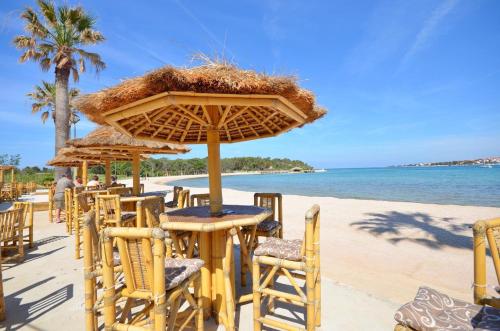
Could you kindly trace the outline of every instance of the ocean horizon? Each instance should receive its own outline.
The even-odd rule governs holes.
[[[326,169],[326,172],[310,173],[258,174],[223,176],[222,181],[223,188],[229,188],[243,191],[256,192],[278,192],[285,194],[356,199],[395,201],[442,204],[500,207],[500,166],[485,167],[481,166],[434,166],[432,167],[381,167],[359,168],[338,168]],[[174,185],[203,188],[208,186],[208,177],[183,179],[169,182],[169,185]]]

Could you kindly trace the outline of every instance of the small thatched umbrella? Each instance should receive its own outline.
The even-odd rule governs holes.
[[[190,148],[184,145],[147,141],[130,137],[109,126],[101,126],[93,131],[83,138],[75,139],[68,141],[68,145],[72,146],[79,149],[84,148],[88,150],[98,151],[104,153],[109,153],[128,154],[132,156],[133,190],[133,194],[139,194],[140,187],[139,178],[140,178],[139,169],[140,164],[139,159],[139,154],[176,154],[189,152]],[[106,184],[110,179],[110,160],[105,161],[106,173]]]
[[[0,182],[1,184],[4,180],[4,171],[6,171],[10,170],[11,172],[11,182],[14,183],[15,181],[15,171],[16,167],[12,165],[0,165]]]
[[[95,122],[102,124],[110,124],[127,135],[142,139],[164,142],[208,145],[208,163],[210,194],[210,206],[212,214],[219,214],[222,210],[222,200],[220,154],[220,143],[230,143],[274,136],[318,119],[325,114],[325,110],[317,107],[313,93],[299,87],[293,77],[284,77],[270,76],[247,70],[241,70],[231,65],[212,64],[204,66],[181,69],[168,66],[151,72],[143,76],[127,80],[113,87],[81,97],[76,102],[77,108]]]
[[[87,183],[88,171],[88,167],[94,165],[103,165],[110,161],[131,161],[133,156],[129,153],[115,153],[109,152],[105,153],[101,153],[97,151],[80,148],[67,147],[59,150],[59,151],[55,158],[48,162],[47,165],[52,166],[78,167],[83,183]],[[142,156],[140,157],[144,158],[146,157]]]

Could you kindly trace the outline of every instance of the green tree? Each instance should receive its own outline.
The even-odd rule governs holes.
[[[41,117],[43,124],[49,117],[50,114],[55,124],[56,121],[55,118],[56,89],[55,84],[50,82],[42,81],[42,85],[35,85],[33,92],[28,93],[27,96],[33,100],[32,107],[32,113],[34,114],[39,112],[43,110]],[[73,100],[78,96],[80,91],[76,88],[72,88],[68,90],[69,102],[69,106],[70,114],[69,121],[70,125],[79,122],[79,117],[76,110],[73,105]]]
[[[55,153],[64,146],[69,138],[69,120],[70,116],[69,99],[69,78],[71,74],[75,82],[79,80],[79,73],[85,72],[87,63],[90,62],[97,72],[105,68],[105,64],[101,59],[100,55],[86,51],[82,48],[91,45],[104,41],[104,37],[99,31],[95,30],[95,19],[91,16],[80,6],[72,7],[65,5],[57,7],[51,0],[37,0],[38,11],[28,6],[22,13],[21,17],[24,21],[27,34],[15,37],[14,43],[17,48],[24,51],[20,58],[20,62],[31,60],[39,63],[43,71],[47,71],[53,67],[55,72],[55,85],[56,89],[55,108]],[[64,173],[69,173],[71,168],[56,168],[56,179]]]

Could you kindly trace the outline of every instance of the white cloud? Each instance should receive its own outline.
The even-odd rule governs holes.
[[[411,58],[428,44],[428,42],[432,37],[441,21],[455,8],[458,3],[458,0],[447,0],[434,9],[434,10],[428,19],[424,23],[422,27],[417,34],[412,44],[408,50],[404,55],[402,60],[402,64],[407,63]]]

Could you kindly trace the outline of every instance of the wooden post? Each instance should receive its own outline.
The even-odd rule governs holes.
[[[210,198],[210,209],[212,215],[216,215],[221,214],[223,200],[222,196],[221,177],[220,152],[220,136],[217,127],[220,117],[218,106],[205,106],[210,117],[211,125],[207,130],[207,139],[208,161],[209,186]]]
[[[139,196],[140,192],[140,154],[137,152],[133,152],[132,155],[132,166],[133,184],[133,188],[132,192],[134,196]]]
[[[165,280],[165,255],[164,232],[159,229],[155,229],[153,233],[154,240],[153,255],[154,253],[153,262],[153,278],[154,284],[153,288],[154,308],[154,330],[158,331],[165,330],[166,320],[166,313]]]
[[[5,311],[5,304],[3,288],[3,283],[1,267],[1,253],[0,255],[0,321],[4,321],[6,316]]]
[[[83,161],[82,164],[81,169],[82,167],[82,182],[84,186],[86,186],[88,181],[88,163],[87,161]]]
[[[107,186],[111,185],[111,161],[109,160],[105,160],[105,183]]]
[[[4,173],[3,169],[0,169],[0,182],[3,182],[4,180]]]
[[[308,211],[306,215],[305,243],[305,251],[306,255],[305,259],[306,269],[306,294],[307,298],[306,309],[306,331],[313,331],[316,325],[315,318],[315,298],[314,263],[315,265],[314,256],[314,246],[313,242],[314,238],[314,216]]]
[[[94,323],[95,321],[94,306],[94,302],[93,298],[95,285],[95,279],[93,275],[94,270],[92,241],[91,226],[90,222],[95,221],[93,217],[85,217],[84,220],[83,241],[84,253],[84,282],[85,304],[85,310],[86,330],[94,331],[96,327]]]
[[[76,176],[82,178],[82,168],[83,167],[79,166],[77,168]]]
[[[15,183],[16,182],[15,175],[15,168],[12,168],[11,171],[11,183]]]
[[[115,293],[114,272],[113,249],[113,239],[104,234],[104,239],[101,247],[103,252],[103,265],[102,269],[103,273],[103,284],[104,290],[103,307],[105,330],[112,330],[113,325],[116,320]]]

